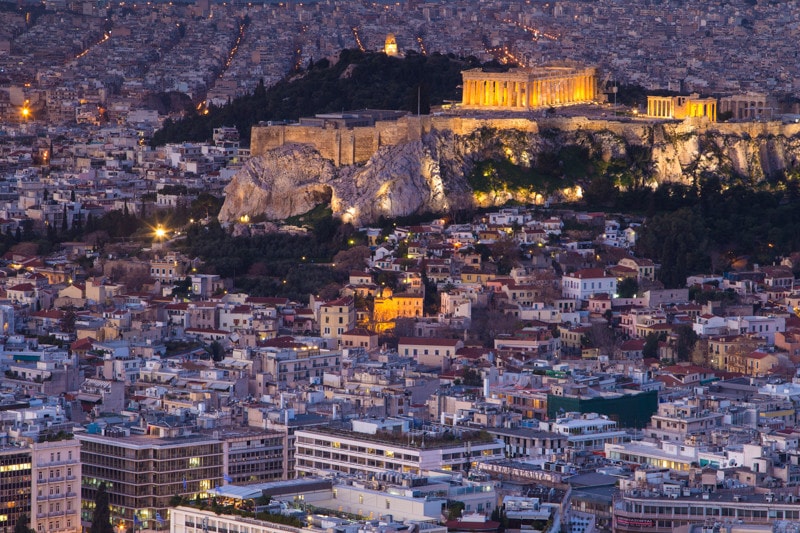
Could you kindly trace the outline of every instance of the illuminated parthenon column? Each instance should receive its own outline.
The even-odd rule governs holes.
[[[521,111],[556,105],[579,103],[593,101],[595,97],[596,72],[594,68],[545,67],[534,69],[514,69],[501,73],[484,72],[481,68],[462,72],[463,82],[462,106],[469,108],[490,108]]]

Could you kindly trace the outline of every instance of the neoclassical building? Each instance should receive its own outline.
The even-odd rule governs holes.
[[[480,68],[462,71],[463,88],[462,107],[477,109],[517,110],[522,111],[545,107],[591,102],[595,100],[597,92],[597,76],[595,68],[555,67],[539,67],[535,68],[517,68],[504,72],[487,72]]]
[[[717,101],[713,98],[701,98],[698,94],[694,93],[688,96],[647,96],[647,115],[654,118],[675,119],[680,120],[691,117],[707,117],[711,122],[716,122],[717,116]]]

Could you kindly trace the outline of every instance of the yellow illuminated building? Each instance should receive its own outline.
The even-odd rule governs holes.
[[[375,331],[379,333],[394,328],[394,321],[398,318],[408,318],[421,317],[423,313],[423,297],[421,294],[399,293],[394,295],[390,288],[383,288],[381,292],[374,298],[373,319]]]
[[[384,48],[384,53],[389,56],[398,56],[398,47],[394,33],[389,33],[386,38]]]
[[[591,102],[595,100],[597,93],[596,68],[555,67],[539,67],[537,68],[517,68],[504,72],[487,72],[480,68],[462,71],[463,88],[462,107],[469,108],[487,108],[507,110],[525,110],[546,107]]]
[[[647,112],[648,116],[656,118],[675,119],[681,120],[686,118],[699,117],[707,117],[711,122],[716,122],[717,108],[717,101],[713,98],[702,98],[695,93],[688,96],[648,96],[647,104],[648,102]]]

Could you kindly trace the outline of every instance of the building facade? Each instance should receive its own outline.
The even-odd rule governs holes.
[[[319,315],[320,333],[323,339],[335,339],[338,348],[338,342],[342,334],[352,329],[356,326],[356,316],[354,300],[352,297],[344,297],[324,304],[319,308]]]
[[[80,488],[81,480],[80,443],[75,439],[35,443],[31,447],[32,468],[31,485],[32,502],[30,527],[39,533],[54,532],[77,533],[81,531],[81,493]]]
[[[463,89],[462,108],[487,108],[522,111],[553,106],[591,102],[595,100],[597,93],[596,68],[553,67],[516,68],[503,73],[485,71],[481,68],[462,71]]]
[[[647,115],[654,118],[673,119],[681,120],[686,118],[701,117],[706,117],[712,122],[716,122],[717,118],[717,101],[713,98],[701,98],[697,93],[686,96],[647,96]]]
[[[0,533],[11,533],[22,517],[31,515],[32,491],[32,458],[30,449],[13,446],[0,448],[0,506]]]
[[[562,297],[577,300],[587,300],[591,297],[600,294],[607,294],[611,296],[615,295],[617,291],[617,279],[613,276],[608,275],[601,269],[582,269],[562,277]]]
[[[158,438],[150,436],[80,434],[76,437],[81,443],[83,518],[90,522],[93,512],[93,505],[99,485],[104,482],[108,493],[112,519],[128,528],[134,526],[134,515],[144,528],[157,528],[169,520],[170,499],[177,494],[192,499],[198,494],[205,498],[216,487],[223,484],[223,442],[219,439],[196,436],[169,438]]]
[[[335,428],[320,427],[296,432],[296,469],[299,475],[323,475],[331,471],[370,475],[386,471],[419,474],[427,470],[467,471],[478,461],[502,459],[504,455],[504,444],[495,438],[480,438],[474,441],[468,438],[445,441],[431,437],[399,433],[392,438]]]
[[[244,484],[284,479],[283,457],[284,453],[284,434],[276,432],[240,431],[235,433],[227,433],[223,435],[225,474],[229,476],[230,482]]]
[[[665,533],[674,531],[680,527],[694,523],[713,522],[726,522],[734,524],[771,524],[778,520],[786,520],[797,521],[800,517],[800,504],[796,503],[796,496],[773,495],[772,493],[760,494],[740,494],[729,491],[720,491],[700,493],[692,490],[687,496],[682,493],[664,495],[657,491],[628,490],[624,492],[615,499],[613,514],[613,531],[622,533],[648,531],[656,533]]]
[[[719,111],[722,113],[731,113],[731,118],[735,120],[755,120],[772,118],[773,110],[776,107],[767,95],[762,93],[746,93],[720,98],[719,105]]]

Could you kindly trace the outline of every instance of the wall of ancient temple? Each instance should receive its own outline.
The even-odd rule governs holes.
[[[701,98],[698,94],[694,94],[687,96],[647,96],[647,115],[654,118],[675,119],[681,120],[688,118],[707,117],[710,121],[715,122],[717,117],[717,101],[713,98]]]
[[[474,69],[462,72],[462,108],[482,108],[512,110],[526,110],[554,106],[590,102],[595,100],[597,92],[597,80],[595,68],[543,67],[530,69],[512,69],[507,72],[488,72],[481,69]]]

